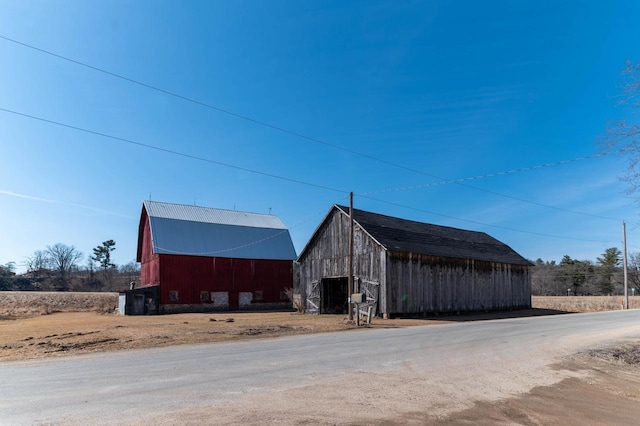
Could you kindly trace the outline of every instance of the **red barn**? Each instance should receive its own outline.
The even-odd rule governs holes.
[[[137,254],[137,261],[141,263],[141,286],[134,292],[157,296],[147,297],[145,311],[166,312],[204,310],[266,309],[288,306],[282,290],[293,285],[293,261],[297,257],[288,230],[276,216],[186,205],[149,201],[144,201],[140,218]]]

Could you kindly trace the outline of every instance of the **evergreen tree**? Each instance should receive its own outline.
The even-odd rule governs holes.
[[[613,247],[605,250],[602,256],[597,258],[600,275],[599,285],[601,293],[607,295],[612,293],[614,288],[613,277],[621,261],[621,253],[619,249]]]
[[[110,256],[111,252],[115,250],[115,244],[116,244],[114,240],[107,240],[102,243],[102,245],[98,246],[93,249],[94,256],[91,257],[92,260],[99,263],[105,272],[109,267],[114,268],[115,264],[111,263],[111,259]]]

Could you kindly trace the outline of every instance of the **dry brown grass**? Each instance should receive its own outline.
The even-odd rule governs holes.
[[[117,308],[118,300],[118,293],[78,292],[0,292],[0,318],[25,317],[37,315],[45,315],[58,312],[90,312],[111,313]]]
[[[343,315],[302,315],[291,312],[251,312],[193,313],[146,316],[124,316],[114,313],[118,297],[118,293],[0,292],[0,360],[16,360],[125,349],[144,348],[196,343],[216,342],[345,330],[355,328]],[[396,327],[425,323],[419,320],[381,320],[370,327]]]
[[[117,307],[118,301],[118,293],[80,292],[0,292],[0,318],[13,317],[26,317],[40,315],[45,315],[58,312],[88,312],[113,313]],[[532,296],[532,308],[572,312],[594,312],[620,309],[623,296]],[[640,296],[630,297],[630,308],[636,309],[640,308]]]
[[[633,365],[640,365],[640,342],[634,342],[632,343],[628,343],[621,345],[598,349],[595,349],[588,352],[589,355],[595,358],[609,362]]]
[[[532,296],[532,307],[539,309],[546,309],[569,312],[577,312],[581,313],[605,311],[617,310],[621,310],[621,302],[625,298],[622,296]],[[632,310],[640,308],[640,296],[629,296],[629,306]]]
[[[215,314],[197,313],[145,316],[126,316],[93,312],[62,312],[49,315],[0,320],[0,361],[58,356],[81,353],[168,346],[182,344],[205,343],[239,340],[343,330],[353,328],[342,316],[317,316],[278,312],[240,313],[221,313]]]

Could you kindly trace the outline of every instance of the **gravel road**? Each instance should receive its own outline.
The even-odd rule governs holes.
[[[568,378],[580,378],[587,374],[584,370],[552,368],[568,355],[629,336],[640,337],[640,310],[499,320],[398,329],[363,330],[288,337],[250,342],[209,344],[86,355],[50,360],[0,363],[0,414],[3,424],[266,424],[356,424],[384,422],[420,423],[420,415],[441,418],[472,407],[479,402],[494,402],[525,393],[537,386],[550,386]]]

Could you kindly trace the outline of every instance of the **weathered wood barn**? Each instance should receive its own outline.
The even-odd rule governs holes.
[[[353,258],[354,292],[366,293],[375,315],[421,314],[526,308],[531,307],[531,290],[530,263],[508,246],[485,233],[417,222],[354,209],[354,239]],[[334,205],[317,229],[298,258],[300,265],[300,290],[308,312],[323,313],[340,313],[346,310],[348,273],[348,254],[350,219],[348,207]]]
[[[155,286],[158,300],[147,300],[148,306],[159,306],[158,312],[194,310],[213,310],[266,309],[288,305],[282,290],[293,285],[293,263],[296,253],[288,230],[277,216],[186,205],[149,201],[144,201],[140,217],[137,256],[137,261],[141,263],[141,284],[136,293]]]

